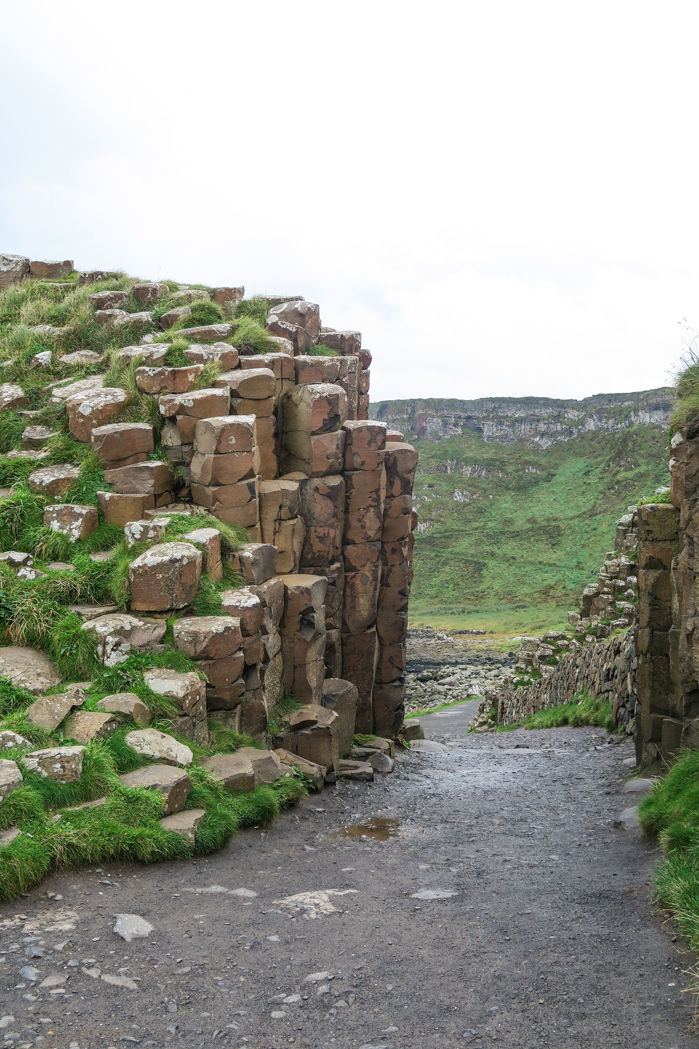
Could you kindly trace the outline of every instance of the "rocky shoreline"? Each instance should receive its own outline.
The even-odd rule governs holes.
[[[446,703],[456,702],[483,695],[486,689],[502,687],[505,678],[511,678],[517,657],[516,642],[508,652],[500,652],[493,641],[470,635],[451,634],[429,628],[417,628],[408,630],[406,673],[406,714],[423,709],[431,709]]]

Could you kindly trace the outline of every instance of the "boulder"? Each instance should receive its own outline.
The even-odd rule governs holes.
[[[96,656],[107,666],[113,666],[126,660],[133,651],[147,651],[162,641],[166,631],[167,624],[163,621],[141,618],[125,613],[97,615],[83,624],[82,630],[94,632],[97,638]]]
[[[25,552],[15,551],[5,551],[0,554],[0,562],[12,569],[17,570],[24,567],[31,568],[33,564],[33,556]]]
[[[52,280],[69,275],[74,272],[74,266],[73,261],[69,260],[62,261],[52,260],[31,260],[30,267],[30,275],[36,278],[48,280]]]
[[[215,324],[183,329],[178,330],[178,335],[195,342],[218,342],[227,338],[233,333],[233,325],[228,323],[219,323]]]
[[[374,778],[374,770],[371,764],[367,762],[344,759],[339,762],[337,769],[337,775],[355,781],[371,782]]]
[[[90,295],[89,298],[95,310],[104,310],[124,307],[128,301],[128,291],[112,290],[114,291],[101,291]]]
[[[86,442],[90,441],[93,429],[104,425],[116,416],[124,406],[128,398],[127,392],[119,388],[101,388],[87,393],[74,395],[66,399],[66,406],[70,432],[77,441]]]
[[[208,345],[191,345],[184,351],[187,358],[197,364],[205,364],[211,361],[217,364],[222,371],[229,371],[235,369],[239,363],[238,349],[226,343],[215,343]]]
[[[3,253],[0,253],[0,290],[18,283],[29,275],[30,269],[30,262],[29,258],[23,256]]]
[[[206,815],[206,809],[190,809],[175,813],[160,820],[160,825],[162,829],[179,835],[191,843],[195,843],[196,837],[196,833],[199,827]]]
[[[255,416],[238,416],[221,415],[201,420],[196,423],[194,433],[194,451],[204,454],[222,454],[234,452],[252,452],[255,445]]]
[[[168,330],[192,314],[190,306],[182,306],[173,308],[160,316],[159,321],[160,327],[164,330]]]
[[[181,673],[167,668],[158,668],[144,672],[144,682],[151,690],[159,695],[172,699],[180,708],[183,714],[195,716],[204,703],[206,694],[204,681],[194,672]]]
[[[117,310],[112,311],[101,311],[101,315],[108,314],[113,314],[111,318],[115,327],[151,327],[153,324],[153,317],[151,313],[146,311],[135,313],[130,313]],[[99,313],[95,312],[95,320],[97,321]]]
[[[174,623],[173,630],[174,645],[177,650],[194,660],[218,660],[237,652],[242,643],[240,621],[228,615],[220,616],[205,616],[179,619]]]
[[[85,747],[81,746],[65,746],[44,749],[31,752],[23,756],[22,763],[25,771],[33,772],[43,777],[65,784],[80,781],[82,773],[82,764]]]
[[[0,411],[9,410],[15,410],[27,406],[29,402],[20,386],[8,383],[0,384]]]
[[[190,543],[171,542],[156,545],[147,550],[132,562],[129,569],[129,578],[131,594],[131,608],[139,610],[165,611],[185,607],[191,603],[196,595],[202,564],[202,553]]]
[[[424,739],[424,731],[420,722],[418,719],[407,719],[403,722],[401,734],[406,741],[419,740]]]
[[[50,427],[37,425],[38,426],[28,426],[23,430],[22,437],[23,450],[37,450],[42,448],[53,437],[58,433]]]
[[[247,757],[253,768],[255,779],[255,785],[272,783],[277,781],[281,775],[281,762],[279,757],[274,751],[262,750],[252,747],[241,747],[234,753],[238,755]]]
[[[277,748],[275,752],[283,766],[285,765],[297,768],[305,778],[310,779],[317,791],[321,790],[324,784],[325,778],[327,771],[326,767],[319,765],[282,748]]]
[[[0,751],[21,747],[28,747],[32,745],[31,742],[20,735],[10,730],[2,730],[0,733]]]
[[[277,567],[278,551],[272,544],[256,543],[250,543],[243,546],[240,550],[236,551],[233,560],[233,566],[247,583],[259,585],[274,577]]]
[[[253,587],[245,587],[226,591],[221,594],[221,604],[222,610],[228,616],[234,617],[239,623],[242,634],[246,637],[256,635],[261,629],[264,622],[264,608],[260,598]]]
[[[304,300],[297,300],[278,304],[272,307],[268,315],[266,326],[269,332],[278,337],[287,339],[293,343],[295,354],[304,354],[313,344],[317,342],[320,331],[320,314],[318,305]]]
[[[164,283],[148,282],[138,283],[133,285],[132,290],[134,296],[139,303],[144,305],[150,302],[158,300],[169,295],[169,289],[168,285]]]
[[[170,294],[170,300],[178,304],[191,304],[200,301],[210,301],[211,296],[205,289],[185,288],[182,289]]]
[[[231,396],[251,400],[264,400],[275,395],[275,376],[272,370],[264,368],[254,368],[250,369],[236,369],[219,375],[215,381],[216,387],[227,387],[230,391]]]
[[[134,461],[134,456],[146,456],[154,450],[153,427],[148,423],[114,423],[96,427],[92,430],[91,437],[92,448],[103,464],[125,466],[129,464],[121,461],[127,459]]]
[[[86,745],[94,739],[106,738],[120,726],[118,720],[108,713],[89,711],[78,711],[69,715],[63,727],[64,738],[75,739],[79,744]]]
[[[83,349],[71,353],[59,355],[59,362],[75,367],[87,364],[94,364],[101,361],[101,355],[92,351]]]
[[[124,347],[116,355],[116,359],[130,365],[138,359],[140,364],[151,366],[156,366],[163,363],[168,350],[170,349],[171,344],[160,343],[162,344],[142,344]]]
[[[127,524],[141,521],[146,510],[155,508],[155,495],[123,494],[112,492],[98,492],[97,497],[107,524],[117,527],[125,528]]]
[[[124,530],[127,547],[130,548],[142,541],[160,540],[164,536],[170,518],[155,518],[151,519],[137,520],[129,522],[124,525]],[[149,498],[147,497],[137,497],[140,498]]]
[[[219,304],[226,305],[233,310],[244,297],[245,290],[242,285],[237,287],[217,287],[212,289],[213,301]]]
[[[193,755],[189,747],[179,742],[171,736],[152,728],[147,728],[129,732],[125,737],[126,743],[144,757],[153,758],[165,764],[187,766],[192,765]]]
[[[182,811],[192,787],[191,779],[183,769],[167,765],[153,764],[139,769],[133,772],[120,776],[121,785],[132,788],[149,788],[158,790],[163,796],[166,815]]]
[[[334,711],[315,705],[309,705],[296,712],[289,730],[282,738],[282,748],[315,764],[323,766],[328,770],[337,771],[340,759],[338,731],[340,728],[338,716]]]
[[[202,572],[207,575],[214,581],[219,581],[223,578],[222,547],[221,532],[214,528],[200,528],[180,536],[181,541],[191,543],[201,550],[202,556]]]
[[[184,393],[163,395],[159,399],[159,408],[162,415],[167,418],[178,417],[178,426],[180,416],[185,416],[195,420],[208,419],[212,417],[226,417],[228,412],[229,404],[228,390],[212,388],[207,388]],[[192,438],[196,423],[192,423]]]
[[[6,759],[0,759],[0,803],[13,790],[22,785],[23,779],[21,772],[16,762]]]
[[[28,475],[27,482],[29,488],[38,495],[55,499],[61,499],[67,494],[77,481],[79,474],[79,468],[71,465],[60,465],[41,468]]]
[[[100,711],[120,714],[131,717],[136,722],[142,724],[149,724],[153,718],[149,709],[135,693],[119,693],[107,696],[97,702],[97,706]]]
[[[254,789],[255,783],[255,773],[251,762],[248,757],[237,752],[232,754],[222,754],[203,758],[200,764],[209,771],[213,778],[223,783],[224,787],[231,792],[242,792]]]
[[[14,646],[0,647],[0,677],[9,679],[15,687],[22,688],[37,696],[61,683],[61,676],[56,667],[43,652],[29,648]]]

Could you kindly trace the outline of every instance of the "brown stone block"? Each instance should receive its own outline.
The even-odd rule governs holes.
[[[91,440],[92,431],[110,422],[123,408],[128,397],[126,392],[118,388],[102,388],[84,392],[68,398],[66,402],[69,429],[73,437],[80,442],[87,442]]]
[[[332,384],[336,383],[340,373],[340,358],[332,357],[297,355],[294,360],[296,384],[317,384],[321,383]]]
[[[377,614],[377,632],[382,645],[389,646],[402,643],[407,635],[407,599],[398,594],[396,598],[382,599],[387,592],[380,590]],[[397,611],[395,607],[402,602],[404,606]]]
[[[184,393],[164,395],[159,398],[159,406],[161,414],[166,418],[181,416],[197,420],[206,419],[212,417],[227,417],[229,407],[229,397],[227,389],[209,388]],[[196,423],[192,423],[192,430]]]
[[[262,662],[265,654],[262,639],[261,632],[244,639],[243,646],[245,662],[246,666],[252,666]]]
[[[282,435],[281,440],[281,468],[285,473],[300,470],[310,477],[312,467],[311,435],[338,431],[347,417],[347,401],[345,392],[337,385],[320,383],[292,387],[283,394],[281,400]]]
[[[237,589],[225,591],[221,596],[221,603],[222,611],[228,615],[238,619],[243,636],[249,636],[257,634],[262,628],[265,617],[265,607],[257,593],[256,588],[248,586]]]
[[[391,518],[396,518],[405,515],[412,515],[412,494],[406,494],[404,495],[385,499],[384,507],[384,520]],[[411,531],[412,529],[412,518],[411,520]]]
[[[412,568],[406,561],[401,564],[392,566],[384,566],[382,570],[381,579],[381,587],[407,598],[410,591],[410,586],[412,579]]]
[[[376,627],[361,634],[354,635],[342,634],[343,664],[343,678],[351,682],[358,688],[358,705],[355,731],[359,733],[373,733],[373,723],[372,693],[379,654],[379,647]]]
[[[143,366],[135,369],[136,382],[139,388],[146,393],[155,395],[165,393],[183,393],[191,390],[196,383],[203,371],[203,365],[190,365],[186,367],[157,367]]]
[[[305,534],[305,526],[302,518],[298,517],[290,520],[278,521],[275,524],[273,543],[280,553],[277,564],[277,573],[284,574],[298,572],[301,562],[301,554],[304,544]]]
[[[376,470],[368,470],[346,471],[343,475],[346,486],[346,513],[350,515],[374,507],[382,517],[385,494],[385,471],[382,467]]]
[[[226,688],[207,688],[206,695],[207,710],[212,711],[224,711],[233,710],[241,704],[245,689],[245,682],[242,676]]]
[[[194,439],[195,451],[205,454],[223,454],[235,452],[251,452],[255,444],[255,417],[226,415],[201,420],[195,424]]]
[[[357,357],[351,356],[346,356],[342,359],[341,366],[340,376],[337,383],[345,390],[347,397],[347,420],[356,420],[359,418],[358,401],[359,361]]]
[[[340,528],[333,526],[312,526],[304,528],[304,538],[300,562],[303,569],[322,567],[336,560],[340,554],[342,538],[342,532]]]
[[[227,524],[246,528],[252,541],[259,538],[258,514],[258,507],[257,500],[245,506],[233,507],[224,507],[213,512],[215,517]]]
[[[346,515],[344,540],[346,544],[362,544],[380,541],[382,537],[383,525],[382,505],[368,507],[361,510],[355,511]]]
[[[243,369],[265,368],[273,371],[276,380],[285,379],[294,381],[294,357],[284,353],[270,353],[241,358],[240,365]]]
[[[286,733],[282,741],[285,749],[308,761],[323,766],[328,770],[337,770],[340,761],[338,731],[339,719],[333,710],[324,708],[318,704],[310,704],[303,710],[309,714],[308,720],[312,723],[309,728]],[[319,697],[322,699],[322,689]]]
[[[254,789],[255,780],[253,767],[248,757],[234,754],[220,754],[203,758],[200,763],[211,775],[216,780],[222,783],[226,790],[232,793],[247,792]]]
[[[299,482],[282,479],[262,481],[260,485],[260,522],[264,541],[270,543],[274,542],[275,527],[278,522],[297,517],[299,509]]]
[[[114,470],[104,470],[104,480],[113,487],[118,494],[135,494],[155,496],[172,489],[172,476],[167,465],[161,462],[150,461]]]
[[[272,370],[265,368],[245,368],[231,371],[218,376],[215,382],[215,386],[219,387],[226,386],[230,391],[231,398],[260,401],[275,397],[275,376]]]
[[[261,543],[259,544],[246,544],[240,550],[236,551],[233,557],[233,566],[247,583],[258,585],[272,578],[276,572],[278,556],[278,551],[273,545]]]
[[[206,676],[209,688],[217,693],[230,687],[242,676],[244,668],[244,650],[242,647],[225,657],[201,660],[197,661],[197,669]]]
[[[192,483],[192,498],[193,502],[214,512],[235,507],[244,507],[251,503],[255,505],[255,520],[248,523],[252,524],[257,523],[257,507],[259,483],[255,477],[247,480],[224,486],[209,486]]]
[[[202,572],[215,581],[223,579],[223,572],[221,548],[221,534],[216,528],[201,528],[185,534],[180,537],[181,541],[193,543],[202,553]]]
[[[154,450],[153,427],[145,423],[114,423],[94,428],[91,433],[92,448],[102,463],[107,463],[133,457],[138,454],[146,455]]]
[[[304,520],[307,527],[331,525],[342,531],[342,524],[344,516],[345,490],[345,482],[343,476],[330,476],[304,479],[299,482],[299,514]]]
[[[378,561],[374,564],[367,566],[357,571],[345,572],[343,615],[342,633],[357,634],[365,632],[376,622],[381,574],[381,567]]]
[[[396,681],[402,676],[405,670],[407,655],[407,647],[406,642],[381,647],[377,669],[376,681],[382,683]]]
[[[352,355],[356,355],[362,352],[368,353],[369,351],[361,351],[361,333],[357,331],[340,331],[327,327],[320,327],[319,341],[330,348],[335,350],[343,356]]]
[[[279,576],[285,587],[285,599],[284,610],[281,621],[282,629],[297,630],[301,618],[307,614],[321,611],[324,604],[327,588],[327,581],[324,577],[306,574]]]
[[[345,455],[345,466],[347,471],[366,470],[373,471],[381,468],[385,461],[386,434],[387,428],[386,424],[374,421],[364,421],[348,420],[343,427],[346,434]]]
[[[387,448],[386,469],[387,478],[386,491],[386,497],[392,497],[412,493],[418,458],[418,454],[411,445],[390,442]]]
[[[381,561],[381,544],[378,542],[369,543],[345,544],[343,547],[343,555],[344,567],[346,572],[355,572],[370,566],[378,565]]]
[[[273,632],[278,629],[284,611],[285,595],[285,588],[283,579],[278,577],[267,581],[254,589],[263,607],[265,615],[262,630],[263,634]]]
[[[192,481],[198,484],[210,486],[234,484],[245,479],[254,478],[258,472],[256,468],[255,453],[250,451],[221,454],[207,454],[195,452],[191,462]]]
[[[263,738],[267,730],[267,716],[262,689],[260,688],[251,691],[247,690],[244,694],[241,706],[241,732],[255,738]]]
[[[260,680],[267,711],[271,713],[284,696],[283,679],[283,660],[280,652],[278,652],[259,665]]]
[[[384,518],[381,539],[383,544],[387,544],[397,540],[406,539],[412,534],[411,527],[411,514],[404,514],[397,517]]]
[[[241,630],[239,621],[228,615],[212,616],[190,617],[177,620],[173,627],[173,639],[174,647],[185,655],[196,660],[217,660],[230,656],[239,650],[242,644]]]
[[[45,508],[43,516],[43,525],[54,531],[67,535],[71,542],[76,542],[87,538],[97,530],[99,522],[98,511],[96,507],[73,504],[56,504]]]
[[[368,395],[370,387],[370,373],[368,369],[362,368],[358,381],[358,392],[360,396]]]
[[[323,687],[323,706],[333,711],[337,716],[337,720],[334,724],[340,758],[347,757],[352,747],[358,704],[358,692],[356,687],[352,682],[336,677],[332,677],[325,680]]]
[[[401,564],[408,560],[408,537],[390,542],[381,543],[381,559],[383,564],[389,567]]]
[[[181,811],[192,788],[192,783],[187,773],[182,769],[176,767],[164,765],[149,765],[119,777],[123,786],[134,788],[150,788],[158,790],[163,796],[165,813],[169,814]]]
[[[195,364],[205,364],[212,361],[219,365],[221,371],[229,371],[239,367],[239,354],[236,348],[226,343],[213,343],[209,345],[201,345],[193,344],[184,350],[185,356]],[[227,414],[227,410],[218,414]]]
[[[185,607],[190,604],[196,595],[202,563],[202,555],[191,543],[171,542],[153,546],[133,561],[129,568],[129,579],[131,594],[131,609],[147,611],[163,611]]]
[[[395,681],[390,683],[382,684],[375,689],[373,700],[374,726],[373,730],[376,735],[391,738],[396,736],[403,722],[404,715],[405,681]]]
[[[97,492],[98,500],[107,524],[123,528],[126,523],[142,520],[145,510],[155,508],[155,499],[153,495],[137,495],[101,492]]]
[[[305,567],[304,572],[325,577],[327,581],[327,588],[324,603],[324,609],[326,629],[341,629],[344,588],[344,567],[341,561],[336,562],[317,567]]]
[[[357,419],[362,420],[369,420],[369,415],[370,399],[368,394],[359,394],[357,400]]]
[[[267,318],[266,327],[271,334],[292,341],[295,353],[302,354],[317,341],[320,330],[320,318],[318,305],[301,300],[294,300],[274,305]]]
[[[339,629],[334,628],[326,630],[326,644],[324,660],[326,679],[338,677],[342,672],[342,650],[341,635]]]
[[[677,540],[679,518],[676,509],[670,504],[655,503],[640,506],[638,510],[638,523],[639,539],[640,543],[661,542],[672,542]]]
[[[344,429],[329,433],[311,436],[311,477],[340,474],[344,465],[344,458],[345,434]]]
[[[418,512],[413,508],[411,515],[411,531],[415,531],[417,527],[419,519]]]

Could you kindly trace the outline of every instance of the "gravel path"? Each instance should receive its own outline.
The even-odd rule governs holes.
[[[16,1034],[13,1045],[90,1049],[113,1046],[310,1046],[315,1049],[489,1046],[493,1043],[509,1047],[688,1049],[697,1043],[689,1031],[690,1011],[681,998],[682,970],[692,961],[651,906],[649,884],[658,852],[635,831],[613,830],[612,820],[630,799],[619,794],[632,744],[605,746],[606,732],[591,729],[464,736],[467,710],[425,718],[430,750],[399,755],[396,773],[370,785],[345,783],[308,798],[266,831],[249,830],[212,858],[159,868],[108,867],[50,877],[26,899],[0,906],[0,1014],[11,1015],[0,1035]],[[125,943],[111,932],[116,912],[137,913],[154,927],[148,938]],[[37,984],[52,973],[69,977],[53,994]],[[295,902],[318,913],[310,919],[286,900],[294,894],[318,894]],[[33,986],[19,971],[29,963],[40,971]],[[107,982],[105,976],[133,982],[137,990]],[[444,899],[415,898],[423,889]],[[26,957],[37,947],[44,957]]]

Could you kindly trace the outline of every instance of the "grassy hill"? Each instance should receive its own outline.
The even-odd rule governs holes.
[[[598,406],[585,410],[585,402],[537,402],[545,411],[535,412],[536,400],[527,398],[524,415],[517,416],[511,406],[525,403],[509,401],[499,417],[490,401],[486,427],[476,411],[454,412],[452,400],[442,413],[439,402],[430,401],[430,415],[443,422],[448,415],[462,431],[431,441],[415,432],[424,429],[425,411],[401,401],[374,404],[372,414],[400,427],[421,452],[414,498],[420,517],[411,605],[412,624],[480,628],[497,631],[535,631],[562,625],[567,609],[577,607],[581,591],[614,543],[614,523],[631,503],[668,481],[666,419],[672,406],[671,390],[625,395],[623,417],[615,404],[613,418],[600,418]],[[520,439],[510,423],[517,418],[538,418],[556,421],[550,434],[539,426]],[[575,416],[572,436],[560,436],[566,428],[550,405],[558,403]],[[658,421],[646,425],[633,420],[649,416],[649,402]]]

